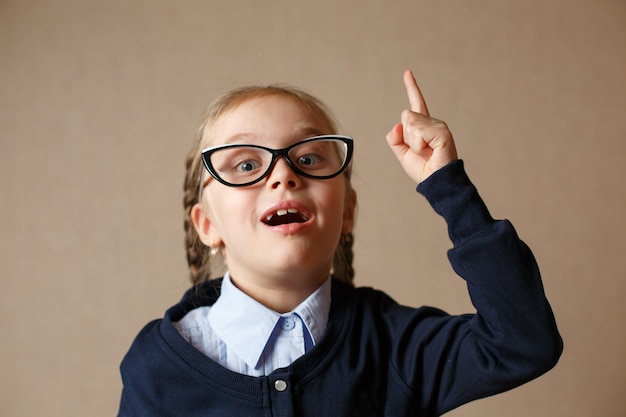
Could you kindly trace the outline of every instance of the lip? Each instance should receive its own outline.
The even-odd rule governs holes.
[[[262,215],[259,220],[264,226],[273,231],[288,235],[297,233],[313,224],[315,216],[311,210],[301,203],[294,200],[285,200],[277,203],[268,208]],[[307,217],[307,221],[302,223],[289,223],[272,226],[265,223],[264,220],[270,215],[281,209],[288,209],[290,208],[294,208]]]

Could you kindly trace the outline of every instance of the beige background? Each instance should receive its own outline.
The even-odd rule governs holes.
[[[450,416],[626,416],[626,329],[623,323],[626,268],[626,189],[623,172],[626,150],[626,3],[622,0],[405,1],[339,0],[308,1],[112,0],[0,0],[0,416],[108,416],[116,414],[121,386],[117,367],[139,328],[177,301],[187,286],[182,227],[182,193],[183,163],[193,128],[207,102],[218,93],[241,84],[281,81],[307,88],[334,109],[344,132],[357,138],[355,185],[360,199],[356,247],[357,284],[380,287],[406,305],[435,305],[454,313],[472,311],[462,280],[456,279],[445,257],[449,245],[444,224],[415,192],[384,143],[384,136],[407,104],[400,76],[405,68],[413,68],[434,116],[448,121],[470,174],[495,217],[508,217],[534,250],[567,347],[560,363],[551,373],[517,390],[462,407]]]

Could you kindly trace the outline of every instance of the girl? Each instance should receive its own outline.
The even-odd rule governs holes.
[[[159,320],[151,322],[140,332],[121,365],[123,388],[119,416],[438,416],[466,402],[513,388],[553,368],[563,348],[549,304],[545,298],[538,269],[530,250],[519,240],[510,222],[493,220],[457,158],[454,140],[445,123],[431,117],[413,75],[407,71],[404,80],[411,106],[387,135],[387,142],[419,191],[446,221],[454,248],[448,253],[453,267],[466,282],[477,313],[453,317],[435,308],[403,308],[382,292],[352,286],[352,234],[357,196],[349,184],[353,139],[340,135],[321,102],[298,90],[274,87],[245,88],[228,93],[211,105],[188,160],[185,186],[186,240],[193,288]],[[221,256],[228,270],[222,279],[209,279],[211,259]]]

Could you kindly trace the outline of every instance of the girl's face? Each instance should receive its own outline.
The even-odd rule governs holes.
[[[355,208],[355,196],[343,174],[329,180],[319,180],[298,176],[283,159],[279,158],[268,176],[258,183],[245,187],[228,187],[211,178],[202,193],[200,221],[196,222],[199,234],[204,243],[211,246],[221,243],[223,255],[233,280],[238,281],[252,279],[274,285],[280,280],[287,284],[321,283],[329,274],[335,249],[341,233],[351,231]],[[216,122],[210,145],[237,143],[260,145],[275,149],[279,149],[313,136],[332,133],[324,119],[304,111],[296,101],[287,97],[275,95],[248,100],[219,118]],[[277,216],[278,210],[299,213],[292,216]],[[205,171],[203,179],[211,177]],[[274,214],[274,220],[266,220]]]

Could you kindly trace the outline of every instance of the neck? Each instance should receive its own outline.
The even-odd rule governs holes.
[[[282,276],[262,277],[252,278],[248,275],[239,272],[230,270],[230,275],[232,283],[243,292],[265,306],[279,313],[286,313],[293,310],[306,299],[325,282],[329,275],[329,271],[316,274],[292,274],[287,277]]]

